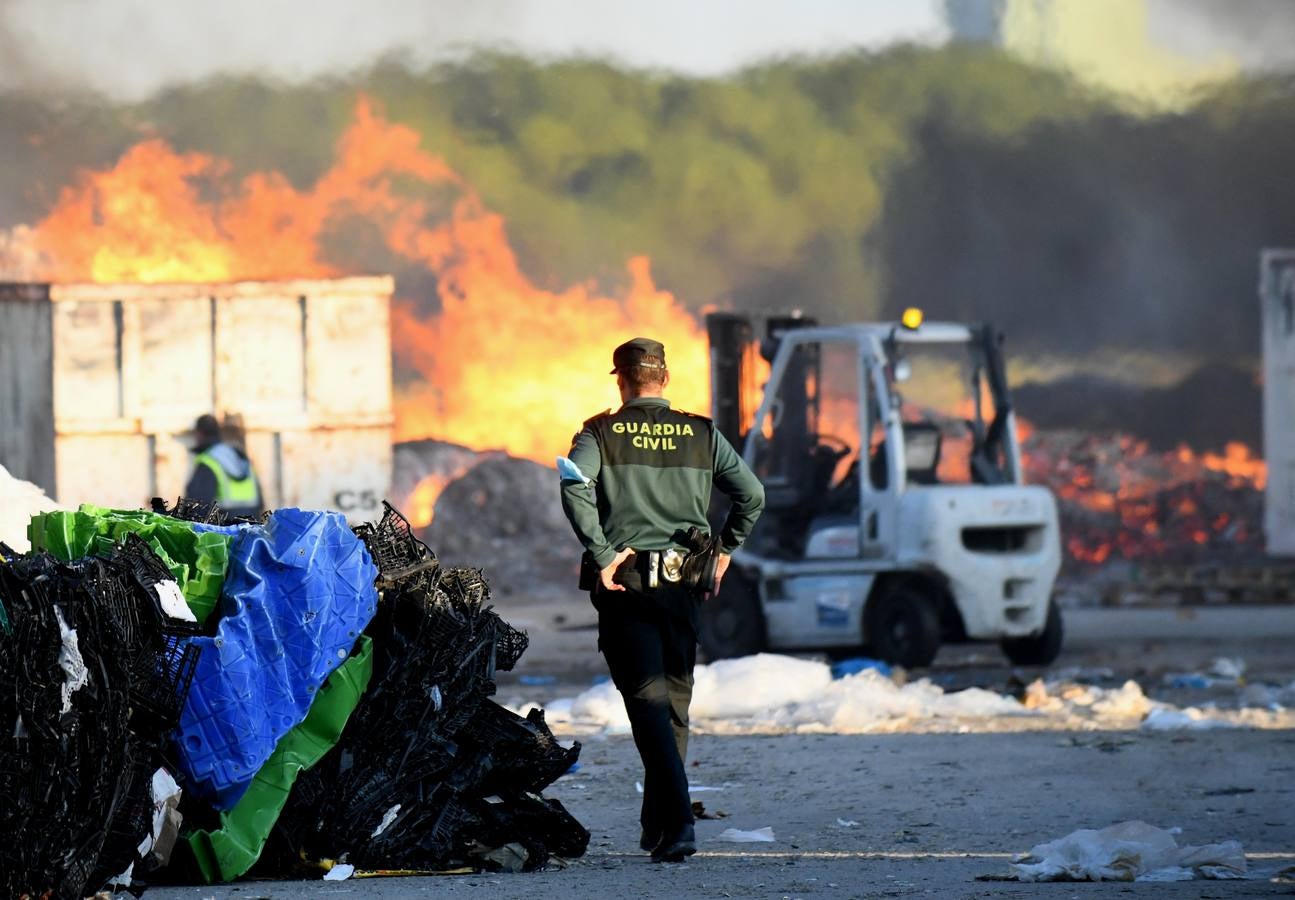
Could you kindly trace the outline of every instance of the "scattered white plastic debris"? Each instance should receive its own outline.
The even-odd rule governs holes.
[[[1182,709],[1154,708],[1140,725],[1143,730],[1160,731],[1179,730],[1205,730],[1237,727],[1236,723],[1215,717],[1195,707],[1189,707]]]
[[[178,584],[174,581],[169,579],[157,583],[154,587],[164,612],[172,618],[193,622],[198,621],[185,600]]]
[[[151,787],[153,811],[151,832],[141,840],[137,850],[142,859],[152,854],[156,863],[163,865],[168,862],[180,827],[181,817],[178,811],[182,790],[170,772],[163,767],[159,767],[152,776]]]
[[[35,485],[15,478],[0,464],[0,540],[19,552],[27,552],[30,548],[27,536],[27,527],[32,516],[62,508]]]
[[[115,888],[129,888],[133,880],[133,875],[134,861],[127,866],[124,872],[114,877],[109,878],[104,887]]]
[[[838,826],[845,827],[843,828],[857,827],[859,823],[854,820],[850,820],[838,817],[837,822]]]
[[[830,667],[822,663],[773,654],[760,654],[696,667],[691,714],[693,721],[710,726],[727,721],[740,731],[864,731],[896,718],[1018,716],[1031,715],[1018,701],[976,688],[949,694],[927,680],[901,685],[872,669],[832,681]],[[621,696],[611,683],[602,683],[573,698],[558,699],[544,707],[549,723],[580,722],[597,725],[610,733],[630,730]]]
[[[715,840],[720,841],[738,843],[748,843],[775,842],[772,827],[766,827],[754,830],[745,831],[730,827],[716,836]]]
[[[1295,681],[1286,686],[1277,686],[1266,684],[1254,683],[1246,685],[1240,692],[1238,696],[1238,703],[1242,706],[1258,707],[1274,711],[1279,711],[1285,707],[1295,707]]]
[[[1208,671],[1210,675],[1220,678],[1239,682],[1244,676],[1247,667],[1244,659],[1237,657],[1217,657],[1212,663]]]
[[[763,653],[741,658],[724,660],[698,667],[695,672],[691,715],[700,718],[738,718],[765,714],[768,710],[811,701],[821,697],[832,683],[831,669],[827,664],[780,655]]]
[[[61,687],[62,713],[71,712],[71,695],[88,683],[88,674],[80,651],[76,630],[68,627],[62,613],[61,608],[56,605],[54,609],[60,631],[62,642],[59,654],[59,664],[64,672],[64,681]]]
[[[1136,681],[1128,680],[1120,689],[1111,691],[1104,691],[1098,687],[1091,690],[1095,698],[1091,706],[1093,713],[1099,717],[1110,719],[1139,719],[1145,716],[1151,711],[1152,705]]]
[[[1243,878],[1247,870],[1243,847],[1237,840],[1201,846],[1179,846],[1170,832],[1139,821],[1127,821],[1100,830],[1082,829],[1058,840],[1034,846],[1025,861],[1011,865],[1014,875],[1021,881],[1169,881],[1193,878]]]
[[[927,679],[904,683],[870,668],[832,681],[829,665],[771,653],[697,666],[691,716],[697,730],[728,734],[813,733],[885,733],[907,731],[993,731],[1047,728],[1069,729],[1198,728],[1233,726],[1272,728],[1295,728],[1295,688],[1269,688],[1251,694],[1259,703],[1201,713],[1150,699],[1135,680],[1114,688],[1063,681],[1033,681],[1020,700],[978,688],[947,692]],[[630,729],[622,698],[610,682],[603,682],[574,697],[557,699],[545,706],[547,722],[562,729],[625,735]],[[1166,712],[1183,712],[1182,716],[1166,717]],[[526,715],[529,705],[516,710]]]
[[[383,818],[380,823],[371,834],[371,837],[378,837],[390,826],[397,816],[401,808],[401,804],[395,804],[386,811]]]
[[[689,784],[689,793],[710,792],[721,791],[736,787],[741,787],[739,783],[725,782],[721,785],[717,786],[713,786]],[[635,781],[636,792],[641,794],[644,790],[642,782]]]
[[[1056,681],[1069,682],[1077,681],[1082,682],[1112,680],[1116,677],[1115,671],[1108,667],[1092,667],[1070,666],[1063,668],[1055,669],[1050,671],[1051,678]]]
[[[331,881],[336,881],[349,879],[354,874],[354,865],[343,863],[335,863],[324,876],[322,880]]]

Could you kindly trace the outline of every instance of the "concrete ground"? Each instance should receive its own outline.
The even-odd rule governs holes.
[[[226,886],[150,888],[146,896],[155,900],[339,896],[401,898],[425,895],[598,898],[618,897],[1110,897],[1138,892],[1161,898],[1295,896],[1295,884],[1269,881],[1275,871],[1295,864],[1295,730],[1228,730],[1201,732],[1049,732],[974,734],[695,736],[690,753],[692,784],[721,790],[695,791],[693,798],[726,818],[698,822],[699,854],[682,865],[654,865],[636,848],[639,764],[632,742],[624,736],[586,738],[580,770],[557,781],[546,794],[559,799],[592,831],[589,853],[564,869],[521,875],[471,875],[357,879],[338,882],[246,882]],[[1200,669],[1217,656],[1242,657],[1252,679],[1286,683],[1295,678],[1295,608],[1084,609],[1069,614],[1067,648],[1053,669],[1109,667],[1114,681],[1135,676],[1151,690],[1165,672]],[[1240,840],[1249,856],[1251,879],[1154,884],[1030,884],[976,879],[1004,875],[1013,856],[1080,828],[1098,828],[1130,819],[1181,829],[1180,844]],[[506,617],[529,628],[533,646],[515,673],[500,674],[500,701],[569,695],[585,688],[602,669],[586,611],[573,606],[502,609]],[[971,683],[1001,687],[1013,674],[992,646],[947,647],[928,674],[951,688]],[[749,830],[772,827],[774,843],[736,844],[716,840],[726,827]]]

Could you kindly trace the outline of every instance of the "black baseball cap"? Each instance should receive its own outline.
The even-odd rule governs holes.
[[[664,345],[657,341],[642,337],[636,337],[618,346],[613,353],[613,368],[609,374],[615,374],[621,370],[636,367],[666,369]],[[644,363],[644,357],[654,357],[660,362]]]
[[[221,434],[221,430],[218,420],[212,414],[202,414],[196,420],[193,429],[195,435],[198,439],[202,440],[219,441]]]

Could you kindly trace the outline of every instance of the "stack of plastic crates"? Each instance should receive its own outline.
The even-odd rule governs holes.
[[[243,523],[263,524],[268,518],[268,511],[255,518],[232,516],[221,509],[214,503],[207,503],[190,498],[178,498],[174,504],[168,507],[162,498],[154,497],[151,502],[152,512],[172,518],[194,523],[221,526]]]
[[[143,608],[151,619],[151,640],[141,642],[133,661],[132,700],[145,712],[168,729],[177,725],[196,670],[200,649],[188,639],[201,632],[197,621],[174,616],[168,612],[162,601],[162,591],[174,584],[170,573],[144,540],[133,534],[129,534],[116,558],[126,567],[134,584],[147,603]],[[179,590],[173,590],[173,596],[180,598]]]
[[[494,703],[486,703],[461,734],[463,740],[476,746],[480,752],[490,754],[493,764],[483,787],[492,792],[514,794],[539,791],[569,770],[579,757],[580,745],[577,741],[570,749],[560,746],[545,722],[542,710],[533,709],[523,718]]]

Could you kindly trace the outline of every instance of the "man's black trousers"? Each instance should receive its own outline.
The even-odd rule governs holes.
[[[623,592],[600,591],[594,595],[599,612],[599,647],[607,662],[613,683],[622,695],[644,769],[641,824],[647,835],[672,834],[684,825],[694,823],[685,768],[690,704],[697,644],[697,610],[692,594],[677,584],[664,583],[648,595],[627,587]]]

